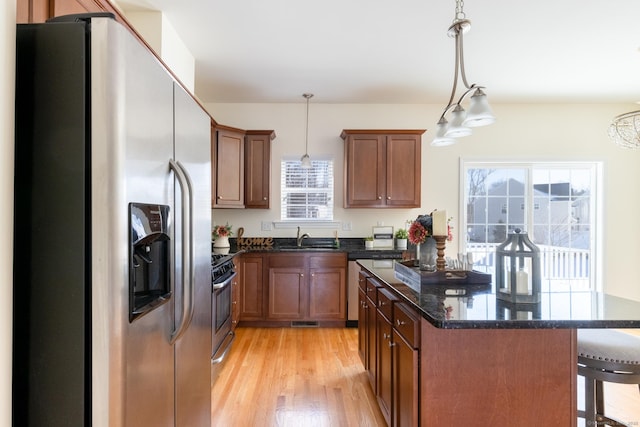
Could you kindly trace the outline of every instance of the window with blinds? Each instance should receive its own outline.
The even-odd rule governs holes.
[[[333,160],[313,159],[311,169],[302,169],[300,160],[281,160],[281,194],[282,198],[281,209],[281,221],[296,220],[329,221],[333,220],[333,192],[334,188],[333,171]]]

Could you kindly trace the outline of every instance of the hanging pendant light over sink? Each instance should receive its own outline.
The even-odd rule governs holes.
[[[308,153],[308,137],[309,131],[308,133],[309,125],[309,99],[315,95],[308,93],[302,95],[306,100],[306,125],[305,148],[305,154],[301,158],[301,167],[304,169],[308,169],[312,167],[311,161],[310,157]]]

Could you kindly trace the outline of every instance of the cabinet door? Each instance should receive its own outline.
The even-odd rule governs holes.
[[[386,146],[386,205],[389,207],[420,207],[421,181],[421,135],[388,135]]]
[[[305,270],[300,268],[269,268],[268,318],[274,320],[293,320],[305,318],[307,296]]]
[[[395,329],[393,332],[393,352],[392,356],[393,366],[392,372],[393,382],[393,417],[392,427],[417,427],[419,424],[419,352],[406,342]]]
[[[368,355],[367,323],[368,322],[367,309],[367,299],[364,291],[360,287],[358,290],[358,352],[364,367],[367,371],[369,370]]]
[[[346,320],[346,268],[311,268],[309,271],[310,275],[309,280],[309,318],[315,320]]]
[[[247,131],[245,138],[245,185],[244,194],[245,208],[257,208],[268,209],[270,205],[271,163],[271,141],[274,135],[273,131]]]
[[[258,254],[243,254],[241,259],[239,277],[240,275],[240,305],[239,316],[240,320],[264,320],[263,297],[263,256]]]
[[[385,137],[381,135],[358,135],[348,135],[345,144],[346,156],[345,196],[344,204],[346,208],[369,207],[383,207],[385,203],[385,176],[386,172],[385,153]]]
[[[377,373],[377,344],[378,340],[377,331],[376,310],[375,305],[371,299],[367,298],[367,306],[366,310],[367,320],[366,324],[367,330],[367,339],[368,347],[367,351],[368,363],[367,362],[369,381],[374,392],[374,394],[377,390],[377,383],[376,379]]]
[[[237,131],[232,131],[224,129],[216,129],[215,170],[211,173],[216,175],[215,186],[215,194],[214,207],[223,208],[240,208],[244,207],[244,133]]]
[[[392,346],[394,345],[392,339],[392,328],[391,324],[379,310],[376,316],[378,338],[377,369],[376,375],[377,381],[377,398],[379,405],[384,417],[387,421],[387,425],[391,425],[392,397]]]

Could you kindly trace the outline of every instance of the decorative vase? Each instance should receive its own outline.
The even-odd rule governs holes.
[[[373,243],[375,243],[371,240],[370,242],[370,240],[366,240],[365,243],[365,249],[373,249]]]
[[[407,248],[407,239],[396,239],[396,249],[399,250],[406,250]]]
[[[435,271],[436,269],[437,252],[436,245],[436,241],[432,237],[428,237],[423,243],[415,245],[416,249],[416,253],[415,257],[414,266],[418,266],[420,270],[429,271]]]
[[[420,266],[420,270],[435,271],[436,269],[437,259],[437,255],[436,240],[432,237],[428,237],[422,245],[421,251]]]
[[[213,245],[214,248],[228,248],[230,247],[229,238],[228,236],[222,236],[216,238]]]

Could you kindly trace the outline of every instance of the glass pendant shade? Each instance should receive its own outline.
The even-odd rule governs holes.
[[[310,169],[312,166],[310,158],[308,154],[304,154],[301,158],[301,168],[306,169]]]
[[[620,115],[614,118],[612,123],[609,128],[608,133],[609,136],[613,142],[622,147],[635,149],[640,148],[640,111],[634,111]]]
[[[496,119],[489,105],[486,94],[479,88],[472,96],[470,100],[470,106],[465,119],[462,125],[469,127],[476,127],[488,125],[494,123]]]
[[[463,124],[466,117],[466,111],[458,104],[452,112],[452,119],[449,125],[447,132],[445,133],[445,137],[456,138],[467,136],[471,134],[472,130],[468,127]]]
[[[431,143],[432,146],[438,146],[436,147],[451,145],[457,141],[454,138],[445,136],[448,130],[448,123],[443,117],[439,121],[437,125],[437,130],[436,135],[434,139]]]

